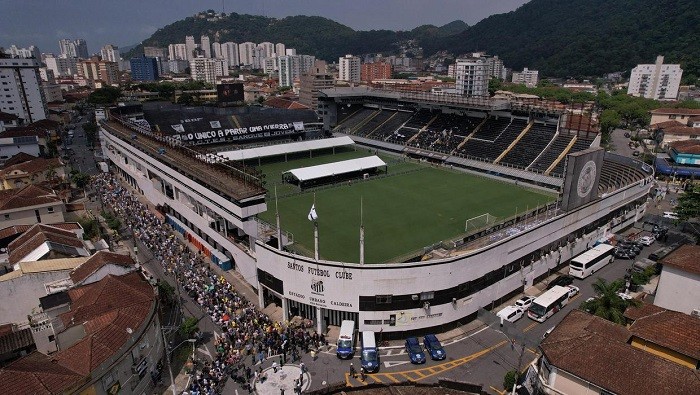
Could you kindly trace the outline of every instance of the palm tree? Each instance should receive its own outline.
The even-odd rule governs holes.
[[[623,280],[618,279],[609,283],[604,279],[598,278],[592,286],[597,296],[592,300],[585,302],[581,304],[581,309],[589,312],[597,316],[618,324],[625,324],[626,321],[623,315],[627,307],[631,305],[636,306],[640,302],[636,300],[624,300],[617,294],[624,286]]]

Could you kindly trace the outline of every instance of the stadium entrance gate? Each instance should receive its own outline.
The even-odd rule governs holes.
[[[329,325],[340,326],[343,320],[351,320],[358,323],[359,313],[349,312],[320,308],[321,312],[322,326],[323,330],[325,331]],[[287,299],[289,315],[286,319],[296,316],[311,320],[317,325],[317,307],[312,305],[306,304],[292,300]]]

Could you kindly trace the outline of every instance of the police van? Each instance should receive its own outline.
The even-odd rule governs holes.
[[[375,334],[373,331],[363,331],[361,339],[362,343],[360,361],[361,367],[367,372],[373,373],[379,370],[379,361],[378,350],[376,345]]]
[[[337,357],[343,359],[347,359],[352,358],[354,351],[354,330],[355,324],[353,320],[349,320],[342,321],[339,335],[337,343]]]

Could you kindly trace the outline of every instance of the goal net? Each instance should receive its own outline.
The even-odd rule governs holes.
[[[466,220],[465,225],[465,233],[476,229],[479,229],[495,224],[498,218],[488,213],[483,214]]]

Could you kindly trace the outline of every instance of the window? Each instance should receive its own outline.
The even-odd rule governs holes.
[[[423,301],[432,300],[434,297],[434,291],[429,291],[431,292],[421,292],[420,295],[420,300]]]
[[[48,341],[50,342],[54,342],[55,340],[55,335],[49,335],[48,337]]]
[[[388,304],[392,303],[392,295],[377,295],[376,298],[376,304]]]
[[[5,220],[9,220],[10,219],[10,215],[8,214],[4,214],[4,218]]]
[[[52,207],[48,207],[47,209],[48,213],[52,213],[54,212],[54,208]]]

